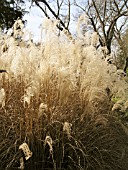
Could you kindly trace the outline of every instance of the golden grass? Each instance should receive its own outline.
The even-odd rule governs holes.
[[[2,43],[6,44],[8,48],[5,51],[1,50],[0,65],[0,69],[6,69],[8,73],[4,73],[0,74],[0,90],[4,88],[5,94],[5,105],[2,98],[0,102],[0,159],[1,163],[0,170],[9,169],[18,169],[18,167],[30,170],[68,170],[72,169],[81,170],[119,170],[128,170],[128,164],[128,138],[123,127],[111,111],[113,105],[111,101],[111,96],[116,96],[121,97],[127,94],[127,85],[124,79],[118,76],[114,65],[109,65],[106,61],[102,59],[102,53],[98,51],[92,46],[82,46],[82,42],[79,38],[73,43],[66,39],[63,34],[59,37],[48,29],[46,41],[39,46],[27,41],[23,47],[19,42],[12,37],[6,37],[5,40],[1,39]],[[32,157],[26,160],[23,152],[18,147],[25,142],[29,146],[32,153]],[[92,44],[95,42],[94,35]]]

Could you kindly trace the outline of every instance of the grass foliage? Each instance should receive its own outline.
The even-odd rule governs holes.
[[[97,50],[94,46],[98,41],[93,39],[96,35],[92,35],[92,41],[87,39],[86,35],[82,38],[77,38],[74,43],[62,33],[58,36],[54,25],[50,20],[44,25],[48,27],[42,30],[45,34],[44,42],[38,46],[33,43],[29,40],[25,42],[16,40],[16,37],[1,35],[0,44],[1,42],[0,69],[8,70],[7,73],[1,73],[0,76],[0,148],[0,170],[22,169],[29,170],[91,170],[128,170],[128,164],[128,136],[127,129],[116,117],[112,109],[113,103],[112,98],[127,98],[127,83],[123,77],[118,74],[115,66],[110,64],[104,59],[104,55],[101,50]],[[25,161],[24,153],[18,147],[23,143],[27,143],[32,153],[32,157]],[[23,158],[24,166],[21,168],[20,158]]]

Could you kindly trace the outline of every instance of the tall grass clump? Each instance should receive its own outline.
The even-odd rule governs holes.
[[[96,170],[128,170],[128,142],[127,127],[117,115],[114,108],[116,103],[115,99],[123,99],[127,100],[127,83],[114,65],[107,62],[107,55],[104,54],[105,49],[98,50],[94,47],[98,44],[98,37],[96,33],[92,34],[88,40],[87,34],[72,41],[68,35],[62,32],[59,36],[55,27],[57,23],[49,20],[46,20],[42,28],[43,43],[39,45],[34,44],[31,40],[24,41],[25,34],[23,31],[23,26],[21,25],[21,30],[16,32],[12,37],[5,34],[1,34],[0,41],[1,46],[0,63],[0,68],[7,71],[0,74],[0,135],[0,169],[3,170],[19,169],[32,170]],[[80,34],[80,22],[79,20],[78,28]],[[19,25],[22,23],[18,22]]]

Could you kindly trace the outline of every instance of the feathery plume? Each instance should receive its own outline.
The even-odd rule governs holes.
[[[20,145],[19,148],[20,149],[23,151],[26,161],[27,160],[31,157],[32,157],[32,152],[30,150],[28,145],[26,144],[28,143],[24,143]]]

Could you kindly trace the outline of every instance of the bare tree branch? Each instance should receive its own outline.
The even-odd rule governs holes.
[[[68,0],[68,16],[67,29],[69,27],[70,21],[71,11],[71,7],[70,0]]]
[[[80,9],[86,13],[90,20],[94,31],[95,31],[98,33],[100,40],[101,47],[102,46],[107,46],[110,54],[111,52],[111,47],[112,41],[114,37],[115,33],[115,28],[119,18],[123,17],[122,20],[125,17],[128,18],[128,1],[126,0],[119,1],[117,0],[100,0],[102,1],[89,0],[85,3],[82,2],[81,4],[80,1],[76,3],[76,0],[74,0],[76,6]],[[126,21],[123,26],[123,23],[122,26],[123,28],[125,24],[126,26]],[[85,4],[85,8],[84,9],[84,5],[82,4]],[[121,29],[120,31],[122,31]]]
[[[48,19],[50,18],[46,12],[46,10],[45,10],[41,7],[37,1],[35,1],[35,3],[43,12]]]
[[[60,24],[57,25],[57,27],[60,31],[64,31],[65,33],[67,35],[72,39],[71,36],[72,38],[71,31],[70,33],[68,26],[69,28],[70,16],[70,0],[68,0],[69,3],[68,4],[69,6],[68,11],[69,9],[68,14],[68,22],[66,26],[65,24],[60,17],[60,10],[62,5],[64,1],[64,0],[61,1],[61,3],[59,3],[59,0],[57,0],[57,4],[58,10],[56,14],[55,12],[46,0],[34,0],[35,4],[42,10],[46,17],[50,19],[50,17],[42,7],[39,3],[39,2],[43,3],[55,18],[55,19],[59,20]],[[63,30],[67,30],[65,31]]]

